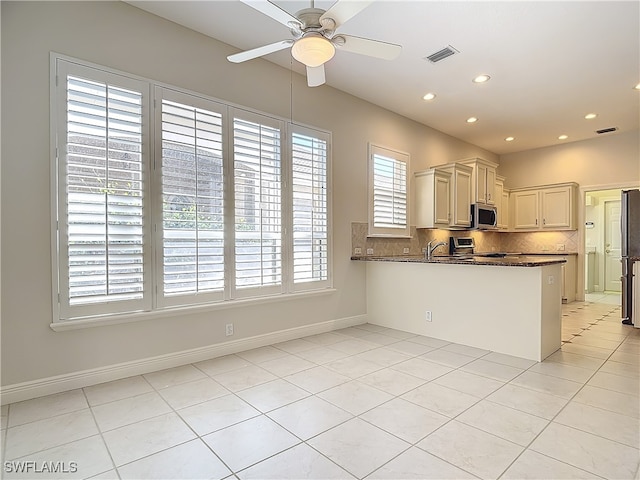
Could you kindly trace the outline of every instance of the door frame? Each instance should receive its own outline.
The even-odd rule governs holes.
[[[621,201],[620,198],[604,197],[600,200],[602,200],[604,209],[603,213],[604,227],[602,231],[602,244],[604,252],[602,265],[603,277],[603,292],[612,291],[607,289],[607,267],[606,248],[607,230],[610,228],[606,221],[608,216],[606,211],[607,207],[606,204],[610,202],[618,202],[619,205]],[[620,268],[620,274],[622,273]]]
[[[586,194],[597,191],[617,189],[621,190],[634,189],[640,189],[640,182],[621,182],[623,183],[579,186],[578,217],[578,248],[576,301],[584,301],[585,297],[585,244],[586,240],[585,225]]]

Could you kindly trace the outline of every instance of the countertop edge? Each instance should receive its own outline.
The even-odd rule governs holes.
[[[494,257],[466,259],[451,257],[438,257],[428,260],[421,256],[352,256],[350,260],[359,261],[382,262],[409,263],[446,264],[473,265],[498,266],[513,267],[536,267],[549,265],[566,263],[566,259],[561,258],[533,259],[528,255],[523,255],[518,259],[499,257]]]

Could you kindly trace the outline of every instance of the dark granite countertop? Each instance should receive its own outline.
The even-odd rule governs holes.
[[[428,260],[421,256],[409,256],[405,255],[399,256],[352,256],[350,260],[367,261],[398,262],[415,263],[428,263],[451,264],[474,265],[504,266],[513,267],[535,267],[548,265],[565,263],[567,261],[559,255],[550,255],[546,256],[542,255],[507,255],[500,257],[481,256],[482,255],[444,256],[435,256]]]

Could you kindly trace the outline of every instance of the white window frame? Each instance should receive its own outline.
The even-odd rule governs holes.
[[[410,165],[410,155],[407,153],[373,144],[369,142],[368,147],[368,236],[373,237],[385,237],[406,238],[410,238],[410,183],[409,179]],[[394,165],[404,165],[405,175],[404,183],[405,223],[403,224],[397,223],[395,220],[391,220],[392,226],[375,226],[375,219],[376,215],[375,206],[375,190],[374,186],[375,164],[376,157],[381,157],[392,160]],[[395,196],[396,192],[394,187],[392,195]]]
[[[230,245],[233,249],[230,258],[230,270],[231,290],[230,294],[232,299],[247,298],[258,296],[281,294],[285,292],[284,263],[286,256],[284,236],[285,228],[284,222],[285,214],[283,210],[285,194],[285,156],[284,152],[286,139],[285,125],[283,121],[238,108],[233,108],[230,112],[229,119],[230,123],[229,144],[230,150],[229,159],[231,171],[230,178],[230,202],[233,208],[229,214],[231,225],[226,230]],[[235,119],[253,123],[270,128],[278,130],[280,145],[280,267],[280,282],[275,284],[259,285],[248,287],[238,287],[236,279],[236,238],[240,236],[236,231],[235,218],[236,214],[235,207],[236,192],[235,187],[235,169],[234,164],[236,156],[233,127],[233,123]]]
[[[331,162],[331,133],[309,126],[294,124],[284,119],[179,88],[51,52],[51,108],[51,231],[53,286],[53,330],[60,331],[83,327],[165,317],[173,311],[191,312],[271,301],[304,295],[315,295],[332,292],[333,272]],[[70,308],[62,301],[67,291],[65,264],[66,232],[61,225],[67,218],[63,208],[65,197],[64,186],[58,181],[65,178],[64,163],[61,159],[67,136],[66,107],[66,88],[61,88],[59,82],[66,83],[67,70],[90,80],[98,80],[101,75],[136,87],[137,91],[143,88],[144,106],[143,134],[144,208],[144,294],[142,300],[133,305],[120,301]],[[223,291],[201,292],[170,297],[163,294],[162,133],[162,98],[194,107],[223,114],[224,235],[225,283]],[[234,236],[233,114],[261,124],[279,126],[281,139],[281,218],[282,280],[279,285],[241,289],[235,288]],[[294,131],[326,142],[327,275],[318,280],[294,283],[293,250],[292,136]]]
[[[228,108],[221,103],[161,86],[156,86],[154,90],[155,114],[154,126],[155,130],[155,155],[154,181],[155,191],[153,209],[155,213],[154,218],[155,248],[155,262],[156,268],[155,275],[156,293],[157,291],[156,306],[161,307],[192,305],[221,301],[225,299],[225,289],[213,291],[165,295],[164,288],[164,241],[163,212],[162,165],[163,161],[162,112],[162,101],[166,100],[217,113],[222,116],[222,145],[223,165],[225,165],[228,154]],[[225,209],[228,197],[228,191],[226,178],[227,174],[226,166],[223,166],[224,176],[224,203]],[[228,279],[228,273],[225,266],[224,278],[226,283]]]
[[[333,263],[333,251],[332,244],[333,240],[331,224],[332,214],[332,200],[331,180],[332,176],[331,151],[331,134],[294,124],[289,124],[288,135],[290,141],[286,144],[290,149],[288,153],[290,159],[289,164],[289,183],[292,187],[289,191],[290,199],[288,198],[286,202],[287,207],[294,207],[292,198],[293,194],[293,144],[292,138],[294,134],[312,137],[322,142],[325,142],[326,148],[326,184],[325,184],[327,227],[326,239],[327,245],[327,273],[326,278],[322,279],[296,282],[294,276],[294,254],[293,247],[290,253],[288,277],[290,280],[289,290],[295,292],[300,292],[322,288],[330,288],[332,284],[332,278],[333,270],[331,266]],[[295,225],[293,223],[294,213],[292,210],[287,217],[292,224],[287,225],[287,232],[291,232],[291,238],[294,234]],[[294,246],[293,237],[285,243],[289,246]]]
[[[67,99],[66,90],[67,76],[71,75],[141,92],[142,96],[142,117],[147,118],[149,114],[150,98],[148,83],[132,77],[113,73],[109,71],[68,61],[57,62],[52,70],[54,77],[52,84],[57,84],[52,97],[57,108],[52,108],[52,115],[55,120],[52,124],[53,144],[52,161],[52,183],[56,184],[52,191],[52,248],[54,265],[53,274],[54,293],[53,297],[55,317],[59,319],[106,315],[137,311],[147,311],[152,308],[151,281],[152,274],[151,249],[143,249],[143,298],[129,300],[107,301],[91,304],[71,305],[68,296],[60,292],[69,292],[69,259],[66,240],[68,232],[66,220],[67,214],[67,205],[66,188],[59,186],[57,180],[63,181],[66,177]],[[150,212],[149,191],[150,183],[149,160],[151,156],[151,146],[149,125],[143,121],[142,130],[143,202],[143,211]],[[150,238],[151,224],[148,215],[143,218],[143,238]]]

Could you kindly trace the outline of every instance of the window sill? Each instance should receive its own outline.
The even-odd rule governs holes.
[[[188,314],[188,315],[220,310],[279,302],[331,294],[336,292],[336,288],[326,288],[326,289],[261,297],[257,298],[223,301],[204,305],[173,307],[149,311],[134,312],[123,314],[87,317],[70,320],[61,320],[50,324],[50,328],[57,332],[87,328],[122,324]]]

